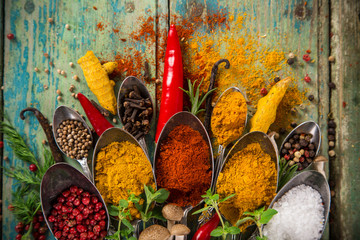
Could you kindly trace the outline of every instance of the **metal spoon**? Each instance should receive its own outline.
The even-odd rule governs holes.
[[[220,165],[220,169],[219,173],[222,171],[228,160],[232,158],[235,154],[243,149],[249,145],[249,144],[256,143],[260,144],[261,149],[266,153],[270,155],[272,161],[276,164],[277,172],[278,174],[279,172],[279,164],[276,144],[271,140],[269,136],[262,132],[258,131],[254,131],[246,134],[234,144],[225,158],[221,166]],[[256,229],[251,226],[249,226],[242,235],[250,236],[249,235]],[[214,188],[216,192],[216,190],[218,175],[214,185]],[[232,236],[232,239],[236,239],[239,237],[237,236]],[[278,185],[278,181],[279,177],[277,173],[277,187]]]
[[[316,171],[311,170],[309,171],[305,171],[300,173],[293,178],[286,184],[281,189],[277,194],[268,208],[272,208],[275,202],[276,202],[287,192],[291,189],[302,184],[308,185],[313,188],[319,192],[324,203],[324,220],[325,218],[322,231],[323,233],[327,222],[330,209],[331,197],[330,192],[330,188],[326,179],[322,174]]]
[[[65,106],[59,106],[55,111],[53,117],[53,127],[52,125],[53,132],[55,139],[56,139],[57,133],[58,132],[56,132],[60,125],[64,120],[75,120],[80,121],[83,125],[88,131],[91,137],[91,141],[93,142],[93,138],[91,132],[91,131],[87,124],[84,120],[77,112],[70,108]],[[85,157],[81,159],[74,159],[79,162],[83,171],[85,175],[88,179],[92,179],[91,174],[89,167],[87,163],[87,158]],[[58,146],[62,153],[66,155],[59,145],[56,140],[56,142],[57,146]]]
[[[95,183],[95,178],[96,174],[95,167],[96,163],[97,155],[101,149],[114,142],[121,142],[126,141],[136,145],[136,146],[141,148],[144,152],[145,153],[145,149],[131,134],[124,130],[119,128],[114,127],[106,130],[103,133],[99,138],[94,149],[93,153],[92,162],[93,182]],[[136,219],[132,222],[134,229],[135,227],[135,236],[138,237],[139,235],[139,228],[141,221],[140,221]],[[156,186],[156,180],[154,172],[154,169],[152,169],[153,176],[155,184]],[[151,165],[151,161],[146,153],[145,155],[150,163]],[[112,218],[112,221],[116,221],[116,220]]]
[[[40,193],[41,205],[44,216],[45,221],[52,234],[55,235],[52,231],[53,224],[47,220],[52,208],[53,202],[59,195],[63,191],[73,185],[75,185],[96,196],[103,205],[105,209],[106,213],[106,230],[110,229],[109,228],[109,216],[107,208],[105,203],[99,192],[96,188],[94,184],[83,174],[79,171],[73,167],[66,163],[56,163],[47,170],[43,177],[40,188]]]
[[[122,83],[119,90],[117,102],[118,104],[117,112],[118,110],[118,115],[122,124],[125,125],[124,121],[123,120],[125,109],[123,105],[124,100],[125,96],[126,95],[131,91],[134,86],[136,86],[139,90],[141,94],[141,96],[145,98],[149,98],[151,102],[151,106],[154,113],[154,105],[150,94],[145,85],[137,78],[133,76],[128,76],[130,77],[125,78]],[[142,145],[145,152],[148,156],[148,151],[146,146],[145,135],[139,138],[138,142]],[[153,112],[149,118],[151,123],[154,116]]]
[[[224,160],[224,156],[225,152],[227,146],[221,145],[221,143],[218,147],[218,156],[215,163],[215,170],[216,176],[219,174],[220,170],[220,168]],[[240,92],[243,96],[246,101],[246,96],[242,93],[240,89],[236,87],[231,87],[227,89],[219,96],[219,97],[216,102],[213,110],[215,109],[221,98],[230,92]],[[247,112],[246,115],[244,126],[244,130],[247,123]],[[241,134],[240,135],[236,138],[240,138]],[[213,114],[214,110],[212,113]]]
[[[156,172],[156,164],[159,158],[160,150],[161,143],[166,139],[171,131],[176,127],[180,125],[187,125],[200,133],[205,141],[208,145],[212,171],[212,179],[210,184],[209,182],[209,188],[213,184],[215,175],[214,170],[213,152],[212,151],[211,142],[207,132],[201,121],[194,115],[189,112],[180,112],[173,115],[168,121],[165,125],[160,134],[158,139],[158,143],[155,150],[153,168]],[[187,225],[187,216],[189,212],[194,206],[187,206],[184,210],[184,215],[180,223]],[[176,239],[186,239],[186,237],[181,236],[177,236]]]
[[[316,152],[315,156],[318,155],[320,149],[321,141],[321,132],[320,128],[316,122],[312,121],[308,121],[304,122],[299,125],[288,134],[281,145],[280,150],[281,154],[285,143],[296,134],[302,134],[300,133],[310,134],[313,136],[310,141],[312,143],[316,146]],[[300,171],[302,171],[308,168],[314,162],[311,162],[307,167]]]

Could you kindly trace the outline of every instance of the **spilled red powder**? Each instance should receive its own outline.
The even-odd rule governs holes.
[[[104,29],[104,24],[102,22],[98,22],[96,25],[96,30],[103,31]]]
[[[92,7],[94,8],[92,9],[97,10],[97,7],[95,6]]]

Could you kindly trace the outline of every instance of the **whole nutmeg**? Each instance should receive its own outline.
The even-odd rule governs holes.
[[[153,225],[143,230],[145,231],[142,231],[139,237],[139,240],[167,240],[171,235],[168,229],[162,226],[158,225]]]

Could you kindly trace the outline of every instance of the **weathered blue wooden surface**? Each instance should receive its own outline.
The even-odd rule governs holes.
[[[312,49],[311,55],[315,62],[294,68],[285,66],[280,74],[289,74],[295,78],[300,89],[308,88],[309,93],[315,95],[315,101],[300,111],[299,121],[312,119],[320,123],[323,135],[322,153],[327,156],[326,119],[329,109],[329,90],[327,86],[329,79],[329,65],[327,60],[329,53],[329,1],[276,0],[240,1],[192,0],[169,1],[160,0],[123,1],[113,0],[107,1],[63,0],[6,0],[4,4],[4,34],[13,33],[16,38],[10,41],[4,37],[4,61],[3,65],[4,73],[4,110],[10,120],[25,138],[31,148],[41,159],[42,153],[41,141],[46,137],[34,117],[29,115],[24,122],[18,118],[20,110],[29,106],[38,107],[49,120],[58,105],[66,105],[83,112],[77,100],[73,98],[68,90],[70,84],[74,84],[77,90],[95,100],[94,96],[88,89],[80,67],[76,64],[74,68],[69,67],[69,62],[75,62],[90,49],[102,59],[111,60],[115,55],[132,46],[143,53],[144,58],[151,64],[150,68],[152,77],[159,78],[162,66],[161,62],[156,66],[156,56],[159,52],[158,46],[163,44],[163,38],[157,37],[156,42],[148,41],[136,42],[129,38],[129,33],[139,28],[138,17],[153,16],[154,31],[158,33],[167,30],[169,22],[175,22],[174,15],[189,19],[195,12],[203,17],[222,9],[236,16],[246,13],[250,16],[243,31],[249,31],[252,35],[267,36],[257,40],[270,48],[275,47],[285,52],[294,52],[300,60],[306,49]],[[348,221],[340,227],[336,226],[336,232],[333,236],[344,236],[348,239],[359,235],[354,234],[360,214],[351,210],[358,206],[358,185],[344,188],[337,184],[337,197],[345,200],[338,200],[339,206],[345,206],[349,202],[353,206],[342,213],[341,221]],[[356,171],[360,161],[351,161],[355,168],[346,163],[346,157],[351,156],[354,160],[358,155],[359,147],[356,143],[356,131],[342,136],[351,140],[357,152],[348,156],[348,143],[343,139],[337,152],[343,157],[335,162],[333,169],[343,182],[347,182],[351,176],[356,184],[360,180]],[[341,88],[341,95],[332,94],[332,99],[337,101],[332,108],[338,123],[356,129],[356,109],[351,107],[341,111],[343,98],[348,97],[347,92],[351,92],[354,100],[346,99],[349,105],[353,106],[357,105],[356,96],[358,89]],[[15,221],[13,216],[6,207],[11,202],[12,180],[3,177],[3,239],[15,239]],[[340,20],[343,12],[350,12],[356,17],[360,7],[352,9],[352,2],[334,1],[333,10],[337,11],[334,23],[339,37],[347,33],[340,27],[348,23]],[[343,71],[340,65],[330,70],[338,85],[345,86],[347,81],[351,83],[350,78],[357,76],[355,70]],[[351,48],[339,48],[352,38],[339,38],[334,39],[333,48],[346,56],[351,55]],[[4,166],[19,164],[12,154],[9,146],[5,143],[4,156],[9,157],[9,161],[4,161]],[[306,85],[302,80],[307,72],[311,75],[312,81],[310,85]],[[57,102],[55,90],[61,89],[63,100]],[[100,31],[96,28],[99,22],[105,23],[104,30]],[[352,226],[344,235],[335,235],[347,227]],[[65,70],[67,76],[58,75],[57,69]],[[147,85],[155,98],[155,86]],[[80,76],[80,83],[72,79],[73,75]],[[54,20],[54,24],[49,24],[47,20],[51,16]],[[346,64],[355,59],[343,58]],[[44,53],[49,53],[50,59],[44,58]],[[50,69],[50,75],[44,72],[45,68]],[[41,70],[37,73],[33,72],[35,67]],[[349,170],[341,172],[343,165]],[[70,24],[70,30],[65,29],[66,24]],[[49,86],[48,90],[43,89],[45,84]],[[50,61],[54,63],[54,67],[49,66]],[[118,33],[114,32],[113,28],[119,29]],[[339,2],[342,8],[336,8]],[[354,41],[360,39],[357,34]],[[214,40],[218,38],[215,31]],[[156,15],[160,19],[156,23]],[[357,25],[351,30],[356,31]],[[346,121],[340,121],[345,116]],[[115,88],[118,89],[120,81]]]

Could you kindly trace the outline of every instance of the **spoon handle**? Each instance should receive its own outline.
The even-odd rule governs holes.
[[[143,149],[146,155],[149,157],[148,151],[145,138],[144,136],[142,137],[138,140],[138,141],[141,146]]]
[[[85,158],[82,159],[77,161],[80,163],[80,164],[85,176],[92,182],[92,175],[89,167],[87,163],[87,159]]]

